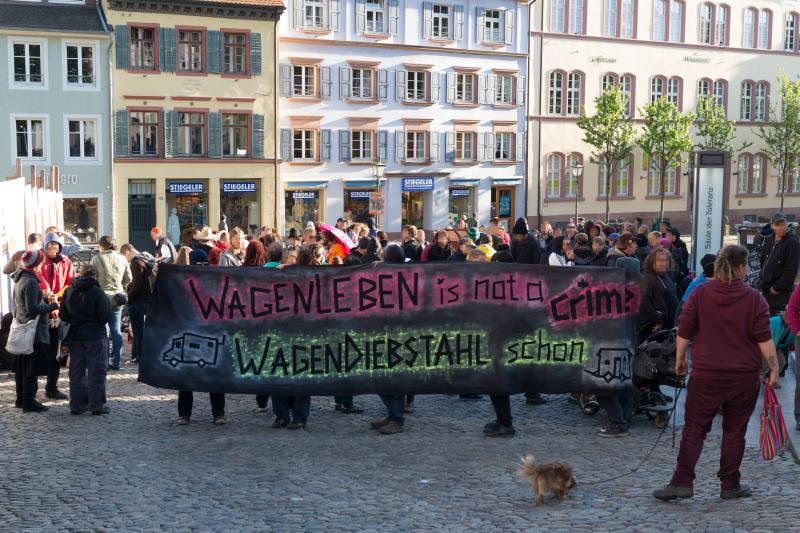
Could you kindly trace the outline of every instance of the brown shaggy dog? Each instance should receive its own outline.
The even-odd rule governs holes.
[[[522,478],[531,479],[537,507],[543,504],[545,495],[552,491],[559,500],[563,500],[570,490],[574,488],[577,483],[572,468],[568,464],[560,462],[549,462],[536,465],[534,455],[525,455],[522,460],[518,473]]]

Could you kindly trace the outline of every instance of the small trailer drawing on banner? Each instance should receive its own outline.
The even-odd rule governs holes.
[[[184,333],[181,337],[173,338],[171,342],[171,347],[163,353],[163,360],[175,368],[180,364],[189,364],[196,365],[201,368],[207,365],[216,365],[220,347],[225,343],[226,338],[224,334],[221,340],[215,337],[204,336],[191,333]]]

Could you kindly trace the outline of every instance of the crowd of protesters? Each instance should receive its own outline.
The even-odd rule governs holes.
[[[411,225],[404,226],[399,239],[393,240],[373,224],[351,223],[341,218],[332,226],[310,223],[299,233],[293,229],[285,238],[276,228],[263,227],[258,235],[249,235],[237,227],[214,232],[208,227],[197,228],[186,234],[186,243],[172,243],[158,227],[151,230],[152,246],[141,251],[129,243],[119,247],[109,235],[99,238],[99,253],[76,274],[69,256],[80,243],[56,228],[48,228],[45,238],[31,234],[26,250],[15,254],[5,271],[14,278],[14,317],[23,322],[39,317],[33,355],[16,357],[17,405],[26,412],[40,412],[48,408],[36,400],[36,376],[47,375],[46,396],[51,399],[67,398],[57,387],[61,345],[70,345],[70,412],[77,415],[89,411],[98,415],[110,412],[105,400],[106,372],[120,369],[123,340],[121,325],[124,308],[129,318],[132,339],[131,362],[136,363],[142,356],[142,341],[154,285],[160,264],[242,268],[290,268],[295,265],[323,267],[345,265],[418,262],[499,262],[548,265],[552,267],[610,267],[624,269],[642,288],[637,337],[639,343],[655,332],[679,326],[678,316],[690,316],[680,324],[688,338],[698,331],[697,310],[714,298],[712,288],[718,285],[719,268],[726,268],[722,284],[736,283],[736,290],[718,297],[726,303],[741,289],[741,250],[726,253],[724,262],[712,254],[701,259],[702,272],[690,272],[688,249],[678,229],[665,222],[650,228],[639,219],[616,225],[593,221],[570,222],[563,229],[543,222],[538,230],[530,230],[526,218],[516,220],[509,231],[496,217],[481,226],[475,216],[452,228],[435,232],[429,241],[424,231]],[[764,229],[759,290],[766,301],[771,317],[771,339],[781,327],[794,338],[800,330],[800,293],[793,287],[800,260],[800,242],[788,228],[786,217],[779,212]],[[273,428],[304,429],[309,420],[310,396],[272,396]],[[597,398],[608,415],[608,425],[598,433],[604,437],[622,437],[628,433],[633,409],[633,391]],[[415,411],[413,395],[381,395],[388,414],[370,426],[385,435],[404,431],[405,416]],[[485,426],[484,434],[494,437],[514,436],[509,396],[491,395],[496,419]],[[178,426],[191,423],[193,391],[178,391]],[[210,400],[214,424],[225,424],[225,394],[211,393]],[[335,396],[335,411],[345,414],[362,413],[350,396]],[[535,406],[547,401],[534,390],[525,394],[527,403]],[[253,403],[258,410],[266,411],[271,397],[260,394]],[[761,343],[763,327],[749,339]],[[702,431],[697,430],[692,438],[694,451]],[[480,399],[479,395],[460,395],[463,400]],[[800,417],[800,388],[795,415]],[[775,340],[788,346],[782,334]],[[760,325],[763,317],[753,315]]]

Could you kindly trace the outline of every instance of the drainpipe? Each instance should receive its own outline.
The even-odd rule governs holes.
[[[273,91],[273,127],[274,131],[273,138],[274,192],[274,227],[279,229],[282,235],[282,228],[279,228],[280,183],[280,166],[279,161],[280,153],[280,144],[279,115],[278,110],[280,85],[279,74],[280,67],[279,62],[279,53],[278,49],[279,41],[278,35],[279,31],[278,25],[280,20],[277,17],[274,24],[274,47],[273,74],[274,78]]]
[[[530,115],[529,111],[530,107],[531,82],[530,61],[531,50],[530,49],[530,38],[532,23],[532,6],[537,0],[530,0],[527,4],[527,12],[528,24],[525,38],[526,40],[526,49],[527,49],[525,70],[527,79],[525,106],[525,137],[526,143],[525,148],[527,153],[529,139],[530,123]],[[530,173],[530,154],[526,154],[525,160],[524,171],[523,205],[525,206],[526,219],[527,219],[528,201],[528,192]],[[537,227],[539,225],[537,219]]]
[[[115,149],[114,138],[114,128],[113,89],[113,65],[111,52],[114,44],[114,32],[110,30],[106,22],[105,14],[99,1],[96,4],[96,9],[103,28],[110,37],[107,52],[108,64],[109,110],[109,123],[107,139],[109,149],[107,151],[109,161],[110,181],[111,185],[110,190],[111,202],[110,200],[111,224],[109,234],[116,238],[115,230],[116,198],[115,172],[114,165],[114,153]]]
[[[538,82],[537,99],[538,103],[537,108],[538,142],[538,146],[536,155],[537,173],[537,208],[537,227],[540,227],[542,222],[542,214],[541,210],[543,193],[542,189],[541,170],[542,131],[542,123],[541,119],[542,113],[542,93],[543,45],[543,32],[544,10],[544,2],[540,3],[542,27],[539,33],[539,51]]]

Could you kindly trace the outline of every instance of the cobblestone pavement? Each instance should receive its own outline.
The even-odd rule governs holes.
[[[637,420],[629,438],[604,440],[594,435],[603,418],[585,416],[562,395],[548,397],[546,406],[527,406],[519,395],[512,401],[518,435],[512,439],[486,439],[480,429],[491,416],[490,401],[462,401],[454,396],[418,396],[416,413],[409,416],[406,433],[386,437],[367,430],[368,421],[383,416],[383,406],[375,396],[358,397],[356,403],[366,409],[363,415],[335,414],[331,397],[313,398],[308,431],[271,430],[272,414],[256,413],[254,397],[230,396],[227,404],[228,425],[213,426],[206,394],[197,394],[191,426],[176,427],[176,394],[138,384],[133,366],[109,377],[110,416],[69,416],[66,401],[50,402],[51,410],[43,415],[25,414],[13,407],[13,378],[0,375],[0,531],[318,531],[322,532],[451,531],[599,532],[603,531],[678,532],[733,532],[800,531],[800,468],[786,457],[766,464],[753,447],[747,449],[742,476],[754,486],[753,499],[721,502],[715,475],[720,436],[712,434],[700,463],[695,500],[671,504],[653,501],[651,491],[669,480],[676,453],[668,430],[651,459],[636,474],[598,486],[588,482],[618,475],[639,461],[660,432],[644,419]],[[530,486],[515,477],[516,462],[524,453],[534,453],[539,460],[560,460],[572,463],[580,484],[567,500],[535,508]]]

